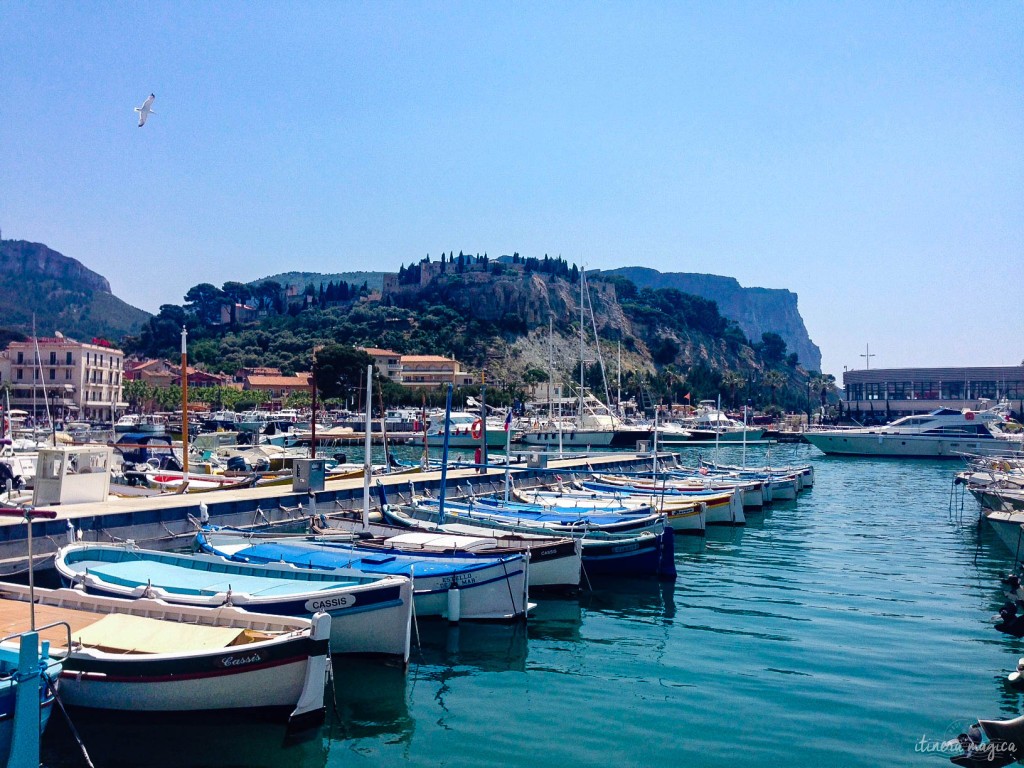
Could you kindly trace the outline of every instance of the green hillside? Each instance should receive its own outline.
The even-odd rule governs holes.
[[[151,315],[126,303],[110,293],[109,284],[106,279],[76,261],[41,244],[22,241],[0,240],[0,315],[3,327],[31,333],[34,318],[38,335],[51,335],[57,330],[72,338],[86,339],[99,336],[117,341],[127,334],[137,333]]]

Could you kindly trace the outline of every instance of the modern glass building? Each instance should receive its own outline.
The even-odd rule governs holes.
[[[914,413],[928,412],[941,407],[982,409],[1006,399],[1017,414],[1024,413],[1024,366],[1004,367],[873,369],[844,371],[845,407],[853,416],[875,414],[880,418],[893,418]]]

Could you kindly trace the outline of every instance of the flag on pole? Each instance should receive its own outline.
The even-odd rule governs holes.
[[[512,418],[512,410],[510,409],[507,413],[504,423],[504,431],[508,432],[510,429]]]
[[[684,399],[688,401],[691,400],[691,395],[689,392],[685,394]]]

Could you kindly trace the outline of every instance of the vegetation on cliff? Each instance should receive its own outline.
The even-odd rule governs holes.
[[[275,366],[288,373],[310,369],[313,347],[330,344],[386,348],[402,354],[436,354],[454,357],[472,370],[486,372],[492,402],[522,397],[524,385],[553,377],[570,383],[579,379],[580,271],[560,258],[496,260],[455,254],[438,262],[423,261],[401,268],[395,280],[385,280],[382,293],[342,281],[290,291],[273,280],[254,285],[227,283],[220,288],[204,283],[189,289],[183,305],[164,305],[136,337],[126,339],[126,349],[148,356],[174,357],[183,324],[190,329],[190,359],[213,371],[232,372],[242,367]],[[622,357],[622,396],[642,402],[695,400],[729,391],[732,400],[751,399],[759,404],[801,408],[810,395],[809,376],[778,334],[767,332],[755,343],[748,340],[735,322],[721,315],[715,302],[670,288],[641,289],[623,276],[599,277],[585,281],[583,323],[587,342],[585,379],[597,392],[618,377],[617,360]],[[397,389],[388,392],[390,402],[419,402],[420,393]],[[595,328],[601,345],[593,345]]]
[[[42,244],[16,240],[0,240],[0,318],[4,327],[16,332],[30,333],[34,322],[39,336],[51,336],[56,330],[77,339],[99,337],[118,339],[125,334],[137,332],[149,315],[112,295],[107,280],[78,262]]]

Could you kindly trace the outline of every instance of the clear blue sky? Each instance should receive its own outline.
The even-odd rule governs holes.
[[[735,276],[743,285],[792,289],[828,373],[861,366],[869,343],[874,367],[1019,364],[1024,356],[1024,6],[1019,2],[569,2],[367,3],[59,2],[5,0],[0,5],[0,226],[4,238],[43,242],[110,278],[115,294],[152,312],[197,283],[252,279],[281,271],[391,270],[440,251],[558,255],[596,269],[630,265]],[[152,90],[155,113],[141,130],[132,111]]]

